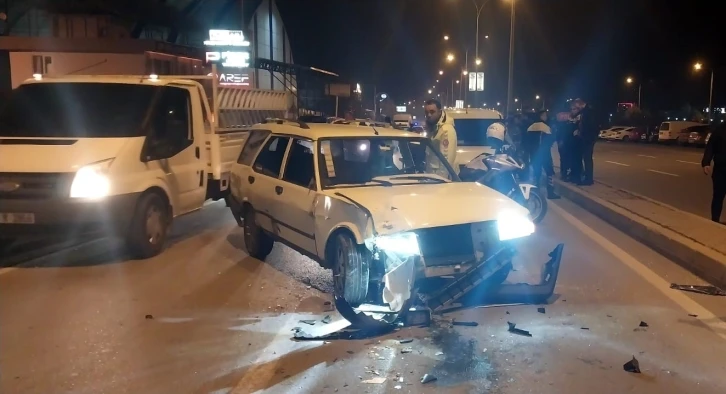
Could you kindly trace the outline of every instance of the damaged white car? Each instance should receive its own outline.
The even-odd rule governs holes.
[[[262,260],[270,253],[274,242],[280,242],[317,261],[322,266],[333,270],[336,301],[343,300],[353,310],[380,317],[389,322],[411,305],[415,284],[432,278],[454,278],[464,275],[495,255],[501,260],[490,279],[503,283],[511,269],[510,241],[531,235],[535,229],[526,209],[498,192],[474,182],[461,182],[443,156],[431,146],[430,140],[418,134],[387,129],[321,125],[277,120],[254,126],[236,165],[232,168],[231,195],[228,202],[240,226],[244,227],[246,248],[251,256]]]

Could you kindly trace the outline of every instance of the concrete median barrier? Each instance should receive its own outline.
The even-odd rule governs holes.
[[[637,194],[598,182],[591,186],[581,187],[556,181],[556,190],[564,197],[574,202],[610,224],[716,286],[726,289],[726,227],[703,218]]]

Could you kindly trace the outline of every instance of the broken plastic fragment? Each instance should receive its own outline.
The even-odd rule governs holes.
[[[422,384],[426,384],[437,380],[438,379],[434,376],[429,374],[426,374],[422,377],[421,382]]]
[[[516,328],[516,324],[511,322],[507,322],[508,326],[508,331],[514,334],[530,337],[532,337],[532,334],[528,331]]]
[[[702,294],[716,296],[726,296],[726,291],[722,290],[715,286],[709,286],[687,285],[681,285],[672,283],[670,287],[672,289],[674,289]]]
[[[385,285],[382,296],[383,302],[389,304],[391,311],[400,311],[411,296],[411,291],[413,283],[414,273],[414,258],[407,258],[407,259],[384,275],[383,280]],[[388,259],[394,258],[394,256],[388,256]]]
[[[387,378],[383,377],[376,377],[368,380],[365,380],[361,383],[370,384],[381,384],[385,382]]]
[[[323,323],[325,324],[329,324],[331,321],[332,320],[330,315],[326,315],[322,320]]]
[[[401,344],[405,344],[413,342],[413,339],[411,338],[406,338],[408,339],[403,339],[399,340],[400,345]]]
[[[474,327],[478,326],[478,323],[477,322],[461,321],[454,321],[456,320],[452,321],[452,325],[457,326],[465,326]]]
[[[538,309],[537,307],[537,312],[544,314],[546,313],[545,308],[543,307],[539,307]]]
[[[401,353],[404,354],[410,353],[413,352],[413,349],[409,347],[401,349]]]
[[[643,321],[641,321],[639,325],[639,327],[649,327],[648,323],[647,323]]]
[[[688,314],[688,316],[696,318],[694,317],[698,317],[698,315],[696,314]]]
[[[300,323],[302,323],[310,325],[315,325],[316,321],[314,320],[299,320]]]
[[[633,356],[632,360],[629,361],[623,365],[624,370],[627,372],[636,373],[641,373],[638,360]]]

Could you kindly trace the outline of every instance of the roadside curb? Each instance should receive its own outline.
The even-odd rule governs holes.
[[[584,208],[620,230],[682,266],[712,284],[722,288],[726,288],[726,255],[697,242],[688,237],[625,208],[596,196],[581,188],[555,180],[555,187],[559,194]],[[644,200],[663,206],[667,205],[648,199]],[[685,212],[691,217],[701,220],[707,220]]]

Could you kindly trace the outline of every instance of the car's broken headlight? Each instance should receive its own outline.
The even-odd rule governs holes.
[[[505,241],[528,236],[534,233],[535,229],[535,225],[526,214],[515,211],[505,211],[499,214],[497,221],[497,225],[500,241]]]
[[[374,241],[376,247],[388,253],[393,253],[403,258],[411,256],[420,255],[420,250],[418,240],[416,234],[411,232],[405,232],[396,234],[376,237]]]

